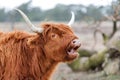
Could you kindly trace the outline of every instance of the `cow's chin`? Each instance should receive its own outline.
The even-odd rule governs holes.
[[[75,59],[79,56],[79,54],[76,50],[72,49],[70,50],[72,51],[67,51],[67,52],[68,61],[71,61]]]
[[[72,61],[78,57],[79,55],[78,50],[77,52],[78,48],[75,49],[73,48],[69,50],[67,50],[66,54],[67,52],[67,56],[66,61]]]
[[[72,59],[73,58],[74,59],[78,57],[79,55],[77,51],[73,51],[72,53],[68,52],[67,55],[68,53],[68,57]]]

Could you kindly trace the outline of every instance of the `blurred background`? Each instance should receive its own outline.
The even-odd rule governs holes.
[[[62,63],[60,64],[52,77],[52,80],[120,80],[120,28],[120,0],[17,0],[13,1],[9,0],[2,0],[0,4],[0,31],[9,32],[15,30],[19,30],[31,32],[27,25],[24,21],[20,14],[16,11],[15,12],[14,8],[18,8],[20,9],[27,14],[31,21],[37,26],[39,26],[41,22],[56,22],[65,23],[69,22],[69,21],[71,17],[71,13],[69,12],[73,11],[74,12],[76,17],[75,22],[72,26],[72,27],[76,34],[80,38],[82,45],[80,49],[78,51],[80,55],[74,62],[68,63]]]

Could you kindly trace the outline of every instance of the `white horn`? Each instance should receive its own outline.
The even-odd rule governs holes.
[[[75,19],[75,15],[73,11],[71,11],[72,16],[71,19],[68,24],[70,26],[74,23]]]
[[[44,29],[42,28],[35,27],[31,22],[24,12],[23,12],[19,9],[14,9],[16,10],[20,13],[26,22],[29,26],[33,32],[40,33],[42,33]]]

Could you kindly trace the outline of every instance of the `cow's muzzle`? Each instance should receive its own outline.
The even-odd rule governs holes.
[[[71,58],[76,57],[79,55],[77,51],[78,49],[81,45],[80,40],[79,39],[75,39],[71,41],[67,48],[67,52],[68,54]]]

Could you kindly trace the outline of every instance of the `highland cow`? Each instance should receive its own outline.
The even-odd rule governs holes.
[[[70,26],[74,19],[74,15],[72,12],[72,17],[70,22],[68,23],[70,24],[46,23],[45,23],[40,26],[42,27],[35,27],[28,18],[21,10],[17,9],[16,9],[24,18],[26,22],[27,22],[34,33],[29,33],[21,31],[16,31],[5,33],[1,32],[0,35],[0,80],[49,80],[52,73],[58,63],[62,62],[66,62],[71,61],[78,57],[77,49],[81,46],[79,39],[75,35],[70,27]]]

